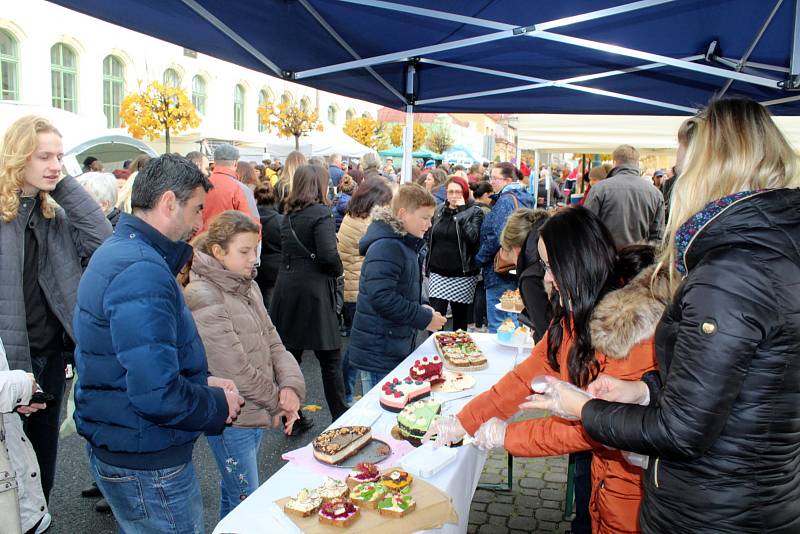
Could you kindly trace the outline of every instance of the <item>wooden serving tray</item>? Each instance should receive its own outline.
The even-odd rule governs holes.
[[[478,365],[462,366],[458,366],[452,363],[445,355],[439,343],[439,333],[434,333],[434,343],[436,350],[443,362],[445,368],[453,371],[468,372],[476,372],[488,368],[488,358],[485,363]],[[470,337],[474,343],[474,338]]]

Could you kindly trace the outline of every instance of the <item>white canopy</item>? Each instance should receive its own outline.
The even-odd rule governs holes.
[[[621,144],[630,144],[641,150],[656,149],[677,149],[676,135],[680,125],[689,116],[649,116],[522,114],[517,117],[518,143],[521,148],[557,152],[609,152]],[[800,149],[800,117],[780,116],[774,119],[796,151]]]
[[[368,147],[359,143],[339,129],[330,128],[320,132],[316,131],[300,138],[299,149],[305,156],[328,156],[332,154],[341,154],[342,156],[359,158],[373,150]],[[284,158],[296,148],[294,138],[282,138],[268,143],[265,150],[272,156]]]

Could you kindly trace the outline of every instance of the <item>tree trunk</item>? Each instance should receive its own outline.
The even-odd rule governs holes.
[[[295,150],[299,151],[299,135],[294,135],[295,141]]]
[[[170,153],[170,130],[168,126],[165,130],[165,153]]]

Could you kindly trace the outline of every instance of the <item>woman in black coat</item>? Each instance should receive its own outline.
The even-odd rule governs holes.
[[[344,398],[344,386],[341,367],[341,340],[335,306],[335,279],[343,274],[343,266],[337,251],[335,227],[327,194],[329,177],[327,169],[313,165],[305,165],[298,168],[293,177],[292,188],[287,201],[287,212],[281,224],[281,262],[275,287],[270,314],[284,344],[300,363],[303,350],[313,350],[320,363],[326,400],[334,420],[347,410]]]
[[[640,520],[645,533],[749,532],[800,533],[800,239],[800,180],[796,155],[761,104],[745,99],[718,100],[682,126],[680,154],[686,151],[685,165],[674,187],[672,211],[667,229],[665,265],[676,268],[677,290],[655,334],[659,371],[646,374],[641,381],[623,382],[602,375],[588,390],[604,400],[583,400],[559,386],[562,402],[534,402],[531,407],[549,406],[580,417],[589,436],[609,446],[649,456]]]
[[[254,192],[260,219],[262,239],[260,262],[257,275],[255,279],[262,294],[264,303],[268,311],[271,309],[271,302],[281,261],[281,229],[283,217],[276,209],[276,198],[274,189],[268,181],[256,188]]]
[[[430,305],[441,314],[445,315],[449,303],[453,316],[453,330],[466,330],[470,320],[470,305],[473,301],[480,270],[475,261],[480,242],[480,230],[484,217],[483,211],[470,198],[470,190],[466,180],[454,175],[448,179],[444,185],[448,200],[437,206],[429,234],[428,270],[430,277]]]

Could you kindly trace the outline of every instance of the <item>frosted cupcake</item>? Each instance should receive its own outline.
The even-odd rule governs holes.
[[[498,327],[497,334],[498,338],[501,342],[508,343],[512,341],[513,336],[516,329],[516,325],[514,323],[511,319],[507,319]]]

